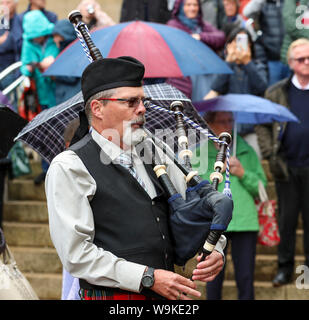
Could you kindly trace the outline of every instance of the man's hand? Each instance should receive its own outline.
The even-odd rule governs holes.
[[[193,274],[192,278],[193,280],[197,280],[205,282],[213,281],[222,269],[224,263],[222,254],[215,250],[204,260],[205,261],[200,262],[202,255],[197,256],[197,261],[199,262],[196,267],[197,268],[193,270]]]
[[[160,269],[156,269],[154,273],[155,282],[151,289],[160,295],[170,300],[193,300],[185,295],[190,294],[195,297],[200,297],[201,293],[196,290],[196,284],[192,281],[176,273]]]

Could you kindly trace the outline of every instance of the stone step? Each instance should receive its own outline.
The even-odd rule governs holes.
[[[4,203],[3,210],[3,217],[5,221],[16,222],[29,222],[44,223],[48,223],[48,215],[47,206],[45,201],[18,201],[8,201]]]
[[[62,274],[62,265],[60,260],[55,249],[53,248],[43,248],[23,247],[19,247],[9,246],[10,249],[14,257],[21,272],[32,273],[49,273],[58,274],[56,273]]]
[[[62,274],[50,274],[44,273],[46,274],[32,273],[23,273],[37,294],[40,300],[57,300],[61,299],[62,278]]]
[[[45,189],[43,184],[36,186],[32,180],[18,179],[13,180],[9,181],[8,186],[8,200],[20,200],[25,201],[29,200],[34,201],[46,201]]]
[[[255,300],[309,300],[309,290],[305,289],[298,289],[295,282],[284,286],[275,288],[270,282],[258,281],[254,281],[255,296]],[[229,280],[225,280],[223,284],[222,293],[222,300],[238,300],[238,292],[236,282]],[[198,300],[206,300],[206,286],[204,282],[196,281],[197,286],[197,290],[201,292],[201,296]]]
[[[255,262],[255,274],[254,279],[257,281],[267,281],[271,282],[275,276],[277,272],[277,255],[261,255],[257,254]],[[230,280],[235,280],[234,265],[230,254],[228,254],[226,258],[226,262],[225,279]],[[295,268],[300,265],[304,264],[304,256],[295,256]],[[294,276],[295,280],[297,278],[298,274],[295,273]]]
[[[50,237],[49,228],[48,224],[33,223],[29,223],[9,222],[5,221],[3,224],[3,229],[7,244],[10,246],[33,247],[53,247],[53,245]]]
[[[255,292],[255,299],[258,300],[309,300],[309,290],[303,289],[298,289],[295,282],[288,285],[282,286],[277,288],[273,287],[271,283],[267,282],[259,281],[254,282]],[[223,288],[223,300],[237,300],[237,290],[235,281],[224,281]]]

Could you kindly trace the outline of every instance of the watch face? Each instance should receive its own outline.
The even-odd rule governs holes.
[[[145,275],[142,280],[142,283],[144,287],[148,288],[152,286],[154,281],[153,277],[149,276],[150,275]]]

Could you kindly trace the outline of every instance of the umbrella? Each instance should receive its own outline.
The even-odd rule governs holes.
[[[16,113],[9,108],[3,105],[0,105],[0,134],[1,138],[0,143],[0,158],[5,158],[12,147],[14,143],[14,138],[19,132],[27,123],[27,121],[21,117]]]
[[[227,94],[212,99],[195,102],[194,105],[198,111],[202,114],[208,111],[226,111],[233,112],[235,120],[234,135],[236,137],[237,128],[236,123],[257,124],[275,122],[273,121],[282,122],[290,121],[293,122],[299,122],[299,119],[285,107],[281,105],[260,97],[248,94]],[[233,144],[233,154],[236,155],[236,140],[234,137]]]
[[[233,112],[237,123],[257,124],[266,123],[270,123],[276,121],[280,122],[291,121],[298,122],[299,120],[296,116],[285,107],[269,100],[257,96],[246,94],[227,94],[212,99],[194,102],[194,105],[198,111],[202,114],[208,111],[226,111]]]
[[[181,30],[162,24],[138,21],[121,23],[110,27],[101,28],[91,32],[92,39],[104,57],[113,58],[126,55],[135,57],[145,65],[145,78],[157,78],[178,77],[201,74],[233,73],[227,64],[206,45],[200,41],[196,40],[187,33]],[[80,43],[76,40],[58,56],[56,60],[46,71],[43,75],[54,76],[73,76],[80,77],[83,71],[89,63]]]
[[[84,103],[81,91],[80,92],[75,96],[61,104],[52,108],[44,110],[35,117],[18,135],[14,140],[20,140],[24,142],[41,155],[46,161],[51,162],[54,157],[65,149],[63,134],[68,123],[79,116],[79,112],[84,109]],[[168,107],[172,101],[178,100],[182,101],[184,108],[184,114],[194,121],[202,127],[207,129],[205,122],[192,105],[191,100],[180,91],[168,84],[167,83],[157,84],[144,86],[145,95],[152,98],[154,104],[159,106]],[[146,127],[160,139],[170,132],[161,129],[165,129],[175,131],[176,125],[174,117],[169,114],[158,111],[160,110],[148,109],[146,113]],[[193,131],[189,130],[189,136],[188,134],[189,143],[195,144],[202,138],[197,132],[196,136]],[[175,148],[172,150],[177,150],[177,141],[175,138]]]

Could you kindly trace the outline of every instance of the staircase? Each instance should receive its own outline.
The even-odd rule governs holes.
[[[31,162],[32,168],[32,174],[24,177],[20,179],[16,179],[8,182],[8,187],[4,207],[3,228],[6,240],[13,254],[19,268],[29,281],[33,287],[40,299],[61,299],[62,271],[62,265],[54,248],[50,238],[48,222],[48,216],[44,186],[35,186],[33,182],[33,177],[40,173],[41,169],[39,162]]]
[[[6,239],[20,269],[30,282],[40,299],[61,299],[62,266],[50,238],[44,185],[38,186],[33,185],[33,179],[40,171],[40,163],[32,162],[33,173],[28,176],[8,182],[7,198],[4,205],[4,218],[3,227]],[[255,295],[257,300],[309,300],[309,290],[297,289],[295,282],[279,288],[273,288],[271,281],[277,272],[277,264],[276,247],[271,248],[258,245],[257,250],[255,274]],[[237,300],[237,292],[230,252],[227,258],[226,275],[223,290],[223,300]],[[300,221],[297,233],[296,266],[303,264],[303,247],[302,242],[303,234]],[[267,189],[270,199],[274,199],[276,196],[273,182],[269,171],[267,162],[262,162],[269,181]],[[184,271],[176,266],[177,271],[190,277],[196,260],[192,259],[187,264]],[[202,294],[201,299],[205,299],[205,284],[197,281],[198,287]],[[295,273],[295,279],[300,275]]]

